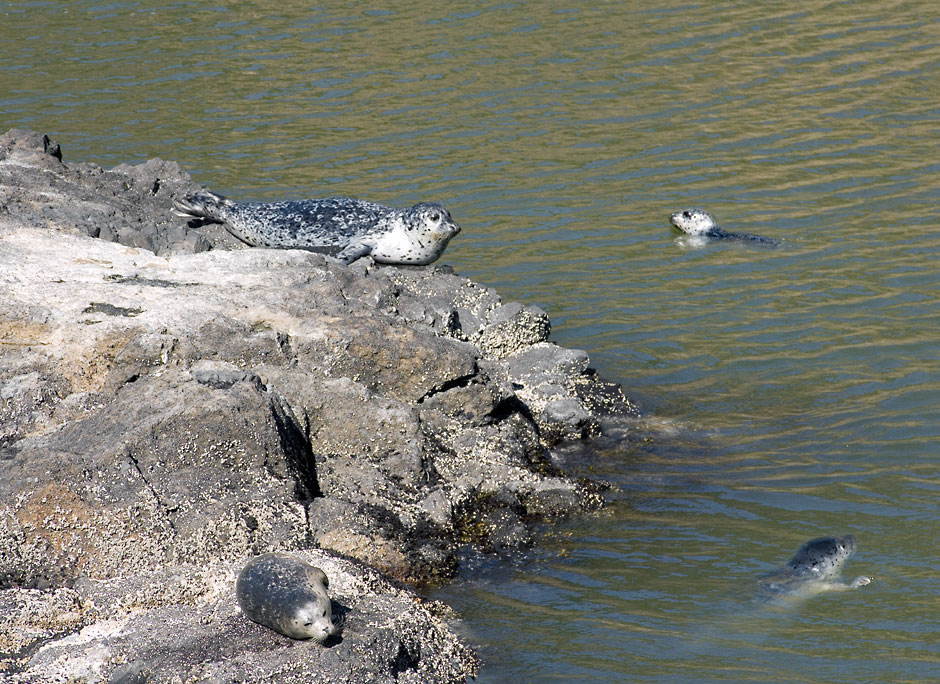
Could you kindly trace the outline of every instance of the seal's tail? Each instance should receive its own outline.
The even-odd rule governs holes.
[[[175,213],[180,216],[188,218],[206,219],[219,222],[223,222],[227,208],[234,206],[234,202],[222,196],[206,190],[200,190],[193,193],[187,194],[183,198],[175,199],[173,203]]]

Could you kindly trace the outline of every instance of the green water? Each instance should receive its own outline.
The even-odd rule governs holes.
[[[458,608],[486,660],[480,682],[769,681],[933,682],[940,678],[939,458],[940,406],[940,231],[940,7],[935,2],[665,3],[474,4],[455,10],[424,2],[392,3],[372,12],[355,3],[312,8],[300,2],[0,2],[0,128],[29,127],[55,136],[68,159],[111,165],[157,156],[178,161],[199,181],[222,193],[252,199],[349,195],[390,204],[442,200],[464,229],[442,259],[461,273],[550,312],[557,342],[588,350],[603,375],[622,382],[655,423],[654,440],[610,443],[589,456],[593,469],[620,487],[609,509],[553,529],[529,560],[510,564],[491,561],[438,594]],[[861,549],[846,571],[875,577],[869,587],[771,609],[748,600],[754,578],[780,564],[806,539],[835,531],[855,533]],[[665,217],[689,205],[707,207],[726,228],[781,238],[780,250],[725,244],[690,250],[677,244]]]

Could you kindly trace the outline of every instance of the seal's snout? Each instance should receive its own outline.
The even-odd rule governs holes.
[[[316,626],[311,623],[305,623],[304,627],[309,630],[310,638],[317,643],[321,644],[331,637],[339,633],[339,629],[333,624]]]
[[[693,232],[693,225],[696,217],[695,214],[695,210],[687,210],[679,211],[670,214],[669,220],[672,225],[684,232]]]
[[[453,219],[449,211],[448,211],[442,207],[443,215],[440,227],[442,232],[451,237],[461,232],[461,227]]]
[[[434,232],[435,236],[438,240],[448,240],[461,232],[461,227],[453,219],[449,212],[445,210]]]
[[[441,203],[418,203],[412,207],[411,214],[413,218],[413,228],[429,236],[436,241],[448,240],[460,232],[461,228],[453,219],[450,213]]]

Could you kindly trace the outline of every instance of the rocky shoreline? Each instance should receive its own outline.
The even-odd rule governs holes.
[[[176,163],[157,160],[105,170],[88,163],[64,163],[57,143],[36,132],[11,130],[0,139],[0,493],[0,672],[15,682],[103,681],[430,682],[459,682],[476,673],[477,659],[449,628],[446,607],[422,600],[402,585],[445,581],[455,573],[461,544],[506,552],[529,542],[532,521],[599,505],[601,484],[568,478],[552,461],[551,444],[598,435],[601,416],[637,414],[619,387],[598,379],[585,353],[549,343],[549,317],[538,308],[502,302],[496,293],[441,267],[381,267],[364,258],[347,267],[312,252],[245,248],[217,224],[193,227],[169,212],[173,198],[198,187]],[[327,571],[337,612],[346,617],[342,636],[327,647],[288,639],[245,620],[234,601],[233,578],[247,557],[273,549],[294,552]]]

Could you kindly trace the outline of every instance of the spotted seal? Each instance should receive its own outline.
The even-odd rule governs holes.
[[[241,571],[236,582],[236,596],[240,608],[249,619],[294,639],[311,639],[320,643],[339,631],[332,618],[331,603],[327,594],[328,582],[326,575],[322,570],[292,556],[281,553],[266,553],[250,560]]]
[[[742,241],[749,241],[769,245],[781,245],[780,241],[775,239],[748,233],[727,232],[718,226],[715,220],[708,212],[701,209],[687,209],[670,215],[670,223],[686,234],[698,238],[724,239]]]
[[[202,189],[174,201],[174,213],[187,218],[222,223],[238,239],[252,246],[282,248],[296,248],[327,253],[347,264],[369,254],[378,263],[426,265],[438,259],[450,241],[462,229],[453,220],[447,209],[438,203],[422,202],[405,209],[397,209],[365,201],[342,197],[265,203],[257,202],[238,202]]]
[[[842,537],[830,536],[813,539],[803,544],[785,566],[762,577],[758,582],[758,590],[760,598],[770,601],[782,598],[805,597],[829,591],[842,591],[856,588],[869,584],[872,579],[862,576],[856,577],[849,585],[838,580],[842,567],[856,552],[857,544],[853,535],[847,535]]]

